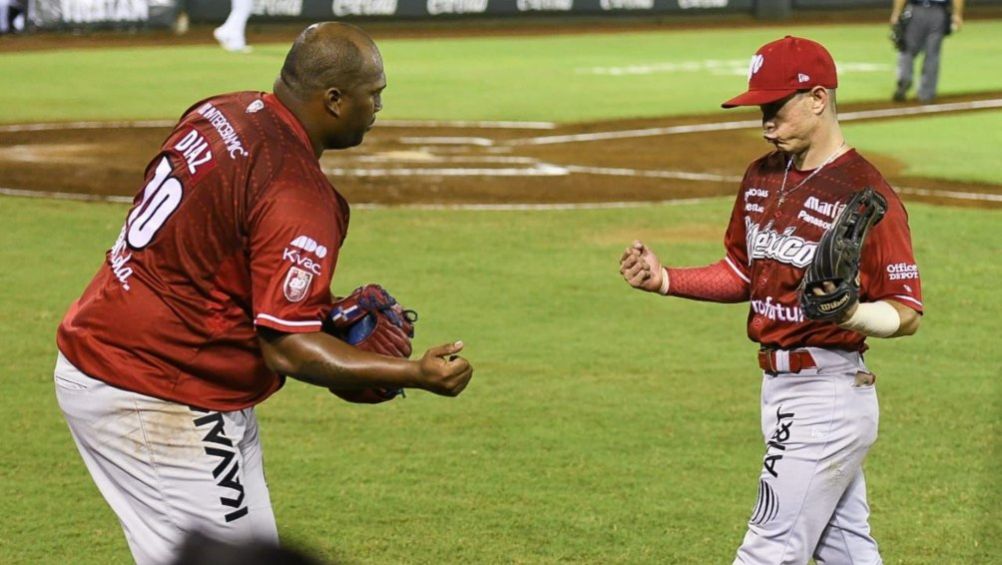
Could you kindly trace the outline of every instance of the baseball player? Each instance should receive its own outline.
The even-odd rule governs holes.
[[[452,397],[462,392],[472,375],[471,365],[460,356],[462,341],[432,347],[417,361],[363,352],[321,331],[323,314],[332,306],[330,284],[349,220],[349,206],[320,170],[319,157],[325,149],[345,149],[360,144],[382,107],[381,94],[386,85],[381,56],[373,41],[361,29],[335,22],[310,25],[293,43],[271,93],[240,92],[211,97],[189,107],[147,167],[145,179],[116,241],[94,279],[64,317],[57,334],[59,352],[54,375],[57,398],[82,458],[103,496],[118,516],[135,560],[143,564],[168,562],[186,531],[196,531],[231,542],[250,538],[277,543],[277,530],[263,471],[262,452],[254,407],[282,387],[286,376],[336,390],[415,387]]]
[[[655,252],[638,240],[621,257],[621,273],[632,287],[650,292],[712,302],[750,302],[747,327],[749,339],[760,344],[758,362],[763,371],[761,425],[766,447],[759,479],[758,498],[735,562],[745,564],[807,563],[812,557],[820,563],[871,564],[882,562],[870,529],[862,462],[877,436],[878,408],[873,375],[863,362],[867,337],[911,336],[918,328],[922,306],[919,275],[913,256],[905,208],[879,172],[844,140],[835,112],[836,66],[826,48],[810,40],[788,36],[761,47],[751,60],[748,91],[722,104],[726,108],[751,105],[761,108],[763,136],[776,150],[753,162],[744,175],[724,237],[725,255],[719,262],[699,268],[665,268]],[[862,252],[859,300],[848,308],[847,315],[835,322],[820,322],[804,317],[797,289],[819,241],[852,194],[870,185],[888,202],[886,216],[871,230]]]
[[[936,96],[939,73],[941,45],[945,36],[962,28],[963,20],[964,0],[893,0],[890,21],[892,27],[904,18],[907,23],[903,30],[903,49],[899,51],[896,88],[892,97],[895,102],[904,102],[913,82],[914,60],[919,53],[924,53],[917,98],[922,103],[932,102]]]

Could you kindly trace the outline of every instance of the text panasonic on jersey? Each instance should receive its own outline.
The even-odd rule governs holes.
[[[231,159],[238,155],[246,157],[248,154],[243,147],[239,136],[224,114],[210,103],[206,103],[196,111],[201,115],[206,118],[219,134],[226,147]]]
[[[779,262],[803,268],[810,264],[816,251],[817,242],[809,241],[794,235],[795,227],[789,227],[780,233],[771,228],[771,224],[762,229],[750,219],[746,217],[745,220],[747,236],[746,242],[749,260],[760,259],[772,259]]]

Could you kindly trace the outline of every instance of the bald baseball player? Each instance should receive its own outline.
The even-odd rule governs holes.
[[[789,36],[762,46],[751,60],[748,91],[724,103],[723,107],[758,106],[762,113],[763,136],[775,149],[749,166],[741,183],[724,237],[725,257],[710,266],[668,269],[650,247],[637,240],[621,257],[621,273],[633,288],[663,295],[723,303],[750,302],[747,327],[749,339],[761,345],[757,360],[762,371],[761,424],[766,447],[758,482],[758,495],[735,564],[805,564],[813,557],[818,563],[868,565],[882,562],[871,532],[862,463],[877,435],[878,409],[874,377],[864,362],[867,338],[907,336],[916,333],[923,307],[918,269],[913,254],[907,216],[901,201],[878,171],[847,143],[838,123],[835,98],[838,84],[835,62],[822,44]],[[860,299],[838,323],[808,320],[799,306],[798,287],[821,237],[853,193],[870,185],[888,201],[887,214],[871,231],[862,250]]]
[[[431,348],[416,362],[364,352],[321,332],[321,320],[332,304],[330,282],[348,226],[349,206],[322,172],[318,159],[326,149],[346,149],[360,144],[382,107],[381,94],[387,85],[379,49],[361,29],[338,23],[322,23],[309,26],[291,46],[272,93],[236,92],[199,101],[187,110],[147,167],[145,179],[117,239],[93,280],[67,313],[58,330],[58,356],[54,375],[57,398],[79,451],[100,492],[118,516],[134,559],[141,564],[169,563],[186,530],[230,541],[249,539],[277,542],[277,530],[264,474],[255,407],[283,386],[286,376],[322,387],[342,390],[416,387],[447,396],[459,395],[473,374],[459,341]]]

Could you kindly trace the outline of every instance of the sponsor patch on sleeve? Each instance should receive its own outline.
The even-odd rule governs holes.
[[[285,279],[283,290],[286,299],[292,302],[300,302],[309,294],[309,287],[313,278],[313,273],[295,266],[291,266]]]
[[[918,279],[919,275],[917,265],[903,262],[889,265],[885,268],[888,276],[888,280],[901,280]]]

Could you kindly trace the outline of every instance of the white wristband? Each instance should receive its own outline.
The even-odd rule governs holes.
[[[889,337],[895,334],[900,327],[901,321],[900,315],[892,305],[885,301],[876,301],[878,302],[859,303],[853,315],[839,326],[843,328],[861,333],[865,335],[877,337]]]
[[[660,295],[667,295],[670,283],[668,271],[667,267],[662,267],[662,276],[663,274],[661,285],[658,291]]]

